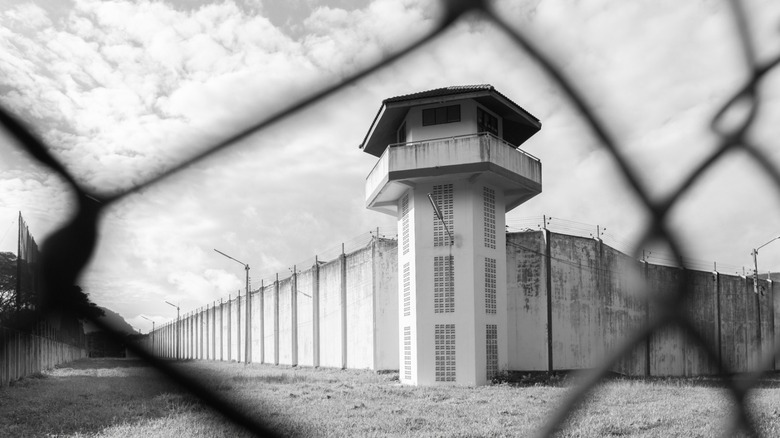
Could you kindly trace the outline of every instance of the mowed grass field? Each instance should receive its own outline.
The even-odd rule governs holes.
[[[574,384],[561,382],[552,385],[518,386],[503,384],[481,387],[418,388],[399,385],[396,374],[377,374],[367,371],[297,368],[206,362],[181,362],[180,367],[235,402],[237,406],[287,435],[308,436],[531,436]],[[0,389],[0,436],[19,437],[224,437],[249,436],[182,389],[176,387],[140,361],[86,359]],[[721,436],[730,421],[732,400],[726,391],[711,380],[673,379],[653,380],[613,379],[605,382],[591,394],[586,405],[570,418],[560,436],[583,437],[623,436],[636,437]],[[780,381],[768,379],[750,395],[751,412],[764,436],[780,436]]]

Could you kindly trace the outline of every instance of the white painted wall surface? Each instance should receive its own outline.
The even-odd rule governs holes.
[[[252,363],[260,363],[261,355],[260,345],[261,347],[260,337],[262,318],[260,302],[260,291],[253,291],[251,295],[251,310],[252,314],[251,335],[251,354],[250,359]]]
[[[313,366],[313,325],[312,302],[312,269],[310,268],[303,272],[299,272],[297,280],[298,296],[298,317],[297,315],[298,327],[297,333],[298,337],[298,364],[302,366]]]
[[[346,256],[347,292],[346,308],[347,316],[347,368],[373,368],[374,350],[374,318],[373,275],[372,271],[373,265],[371,248],[353,253]]]
[[[265,363],[274,364],[274,286],[272,282],[271,284],[266,285],[263,291],[264,297],[264,333]]]
[[[375,360],[374,365],[374,370],[390,370],[399,369],[399,339],[398,335],[399,313],[399,287],[397,271],[397,242],[381,240],[376,245],[373,261],[373,270],[375,302],[374,315],[375,324],[374,329],[375,342],[374,347]]]
[[[289,277],[279,281],[279,363],[285,365],[292,365],[292,344],[291,291],[291,282]]]
[[[341,344],[341,312],[340,307],[341,303],[340,290],[341,272],[340,261],[337,259],[321,266],[320,271],[320,366],[340,368],[342,359]]]

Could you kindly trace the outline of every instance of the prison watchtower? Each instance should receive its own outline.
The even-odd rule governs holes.
[[[360,147],[380,159],[366,179],[366,208],[397,216],[398,221],[399,337],[400,378],[403,383],[421,385],[449,384],[478,385],[487,383],[500,370],[507,369],[507,323],[505,213],[541,192],[541,162],[517,147],[542,128],[540,121],[489,85],[447,87],[385,99]]]

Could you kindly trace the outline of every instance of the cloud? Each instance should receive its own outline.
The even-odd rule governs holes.
[[[14,170],[2,169],[3,176],[0,180],[0,217],[4,218],[0,228],[4,229],[7,223],[12,221],[16,223],[20,210],[37,243],[40,245],[46,236],[58,226],[64,225],[74,211],[72,198],[68,192],[67,187],[61,179],[50,173],[42,172],[31,173]],[[16,239],[5,238],[0,246],[0,251],[10,251],[16,253],[17,249]]]
[[[13,48],[6,56],[4,85],[13,91],[3,101],[27,118],[55,148],[60,156],[86,186],[110,191],[139,182],[239,126],[271,112],[268,103],[284,96],[283,79],[289,81],[291,72],[304,72],[310,68],[306,59],[298,55],[296,45],[262,17],[248,17],[231,2],[204,7],[190,12],[176,11],[159,2],[105,2],[78,1],[68,17],[39,32],[28,32],[13,18],[25,11],[5,14],[11,29],[2,35],[2,46]]]
[[[30,29],[36,30],[48,27],[52,25],[51,21],[48,17],[46,11],[37,5],[31,3],[19,4],[16,8],[14,8],[4,12],[4,17],[17,25]]]

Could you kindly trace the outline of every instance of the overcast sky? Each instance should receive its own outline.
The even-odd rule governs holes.
[[[489,83],[541,120],[543,128],[521,148],[543,160],[543,193],[510,213],[509,224],[526,224],[523,219],[545,215],[604,227],[628,244],[642,231],[648,217],[603,150],[557,87],[492,24],[474,15],[458,23],[440,39],[336,95],[210,159],[112,206],[102,220],[100,246],[80,283],[97,304],[114,309],[144,333],[151,327],[141,314],[162,324],[176,315],[163,301],[179,302],[184,312],[228,296],[243,287],[243,267],[212,252],[215,247],[251,265],[254,287],[274,272],[289,273],[288,267],[378,227],[393,229],[394,218],[364,209],[364,180],[377,159],[357,149],[384,98],[443,86]],[[110,193],[157,174],[187,156],[398,49],[433,28],[439,16],[438,5],[416,0],[176,1],[0,1],[0,102],[30,124],[85,186]],[[498,3],[502,14],[541,46],[585,94],[657,200],[673,191],[693,166],[714,150],[717,140],[708,127],[712,116],[747,76],[725,1],[601,1],[545,0]],[[750,249],[780,235],[778,192],[743,153],[729,154],[709,171],[673,211],[670,220],[692,258],[729,266],[751,266]],[[32,162],[6,135],[0,136],[0,251],[16,251],[16,216],[21,210],[39,244],[72,214],[72,200],[58,176]],[[764,107],[750,136],[780,165],[776,125],[780,117],[780,73],[774,71],[763,84]],[[780,3],[771,0],[747,2],[752,33],[762,60],[780,52]],[[759,270],[780,271],[780,242],[759,252]]]

